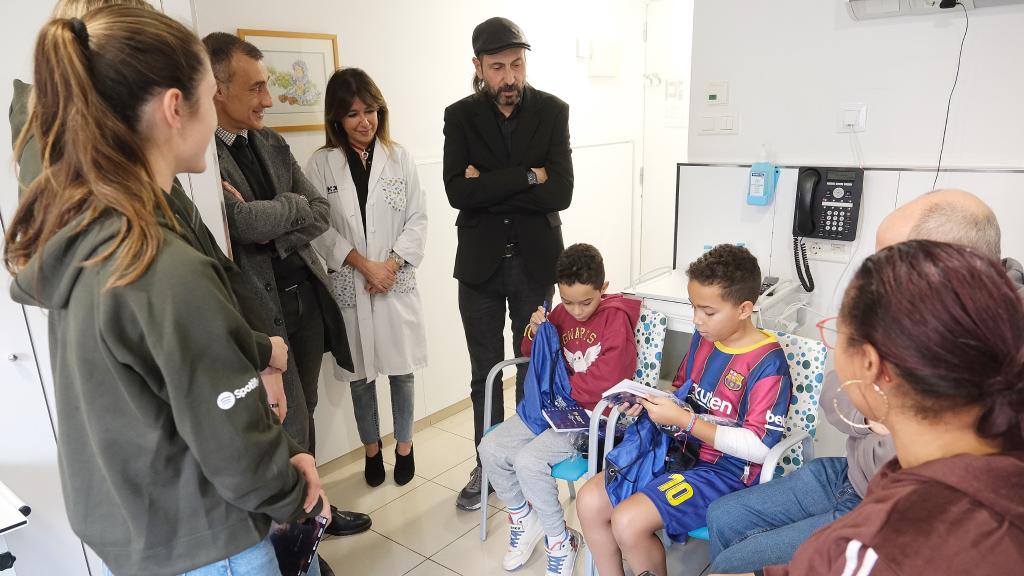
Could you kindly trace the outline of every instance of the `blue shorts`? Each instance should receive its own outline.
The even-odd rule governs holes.
[[[745,487],[741,480],[726,470],[705,462],[701,462],[689,469],[662,474],[643,487],[640,492],[649,498],[657,509],[665,527],[666,534],[674,541],[679,542],[685,541],[688,532],[706,525],[706,512],[711,503],[721,497]]]

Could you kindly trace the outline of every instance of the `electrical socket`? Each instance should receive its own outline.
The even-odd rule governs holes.
[[[806,239],[805,243],[807,250],[807,256],[808,260],[812,260],[830,262],[845,264],[850,262],[852,257],[852,247],[850,242]]]

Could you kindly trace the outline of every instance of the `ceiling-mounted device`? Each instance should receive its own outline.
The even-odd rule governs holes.
[[[957,2],[949,0],[845,0],[849,13],[854,20],[864,20],[899,16],[935,14],[949,8],[956,8]],[[959,4],[970,10],[1005,5],[1024,4],[1024,0],[959,0]]]

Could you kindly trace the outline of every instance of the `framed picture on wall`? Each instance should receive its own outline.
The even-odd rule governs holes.
[[[323,129],[324,113],[324,96],[328,80],[340,65],[338,53],[337,35],[325,34],[245,29],[238,29],[237,35],[262,50],[269,75],[268,87],[274,105],[265,111],[264,121],[266,125],[278,131],[310,131]]]

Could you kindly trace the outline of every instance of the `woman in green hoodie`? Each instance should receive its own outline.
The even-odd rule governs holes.
[[[10,290],[15,301],[47,309],[59,424],[60,466],[68,516],[74,530],[117,576],[177,574],[194,570],[201,575],[227,567],[235,574],[279,575],[267,534],[272,519],[283,523],[327,508],[312,456],[301,452],[274,421],[259,383],[257,343],[242,317],[222,268],[183,241],[166,198],[176,172],[203,172],[204,154],[217,122],[212,102],[215,84],[202,44],[188,29],[153,10],[114,6],[97,9],[80,19],[53,19],[40,32],[35,51],[35,98],[27,123],[41,150],[41,174],[28,189],[6,234],[4,263],[16,278]]]

